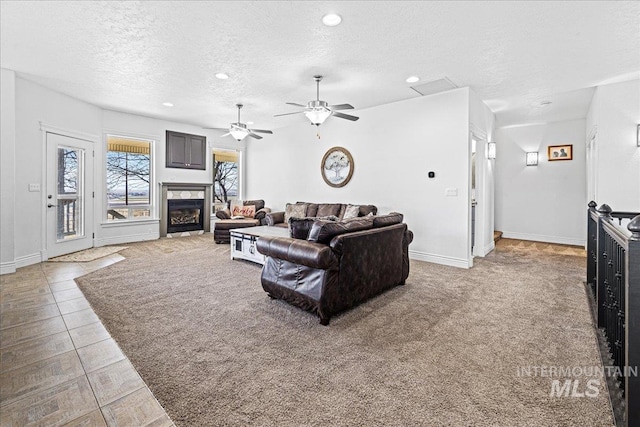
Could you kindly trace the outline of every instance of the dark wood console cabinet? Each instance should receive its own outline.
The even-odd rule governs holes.
[[[178,168],[204,170],[206,169],[206,136],[193,135],[171,131],[166,131],[166,167],[171,168]]]

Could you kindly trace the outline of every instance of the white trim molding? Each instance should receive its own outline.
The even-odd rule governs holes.
[[[423,261],[428,262],[466,269],[470,268],[473,264],[473,259],[469,260],[465,259],[457,258],[434,254],[431,254],[417,251],[409,250],[409,258],[413,260]]]
[[[20,268],[39,263],[43,261],[42,254],[37,252],[36,254],[33,254],[17,257],[16,256],[15,263],[16,268]]]
[[[11,274],[16,272],[16,265],[15,261],[9,261],[11,262],[6,262],[0,263],[0,275]]]
[[[70,137],[78,139],[85,140],[92,143],[97,143],[100,141],[100,137],[101,136],[80,131],[67,129],[49,125],[42,122],[40,122],[40,130],[46,133],[47,132]]]
[[[133,234],[99,238],[95,239],[95,247],[99,247],[109,245],[113,245],[129,243],[145,241],[155,240],[159,239],[159,230],[152,233],[145,233]]]
[[[543,235],[520,233],[516,232],[504,231],[503,232],[502,238],[507,238],[520,240],[533,241],[541,242],[576,246],[580,246],[584,247],[586,244],[586,239],[580,239],[565,237]]]

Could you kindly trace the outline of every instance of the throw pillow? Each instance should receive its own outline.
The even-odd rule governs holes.
[[[253,218],[255,215],[256,210],[254,205],[232,205],[232,209],[231,214],[233,216],[242,216],[245,218]]]
[[[359,216],[360,206],[358,205],[352,205],[348,204],[346,208],[344,214],[343,219],[355,218]]]
[[[304,218],[306,216],[306,212],[308,204],[291,204],[287,203],[286,206],[284,216],[284,222],[288,224],[288,221],[290,217],[300,218]]]
[[[291,217],[288,221],[290,233],[290,237],[294,238],[299,239],[307,240],[311,229],[315,221],[319,219],[323,220],[332,221],[337,221],[339,217],[333,216],[329,216],[320,218],[310,217],[299,218]]]
[[[323,220],[316,220],[313,224],[309,233],[308,241],[328,244],[332,239],[332,238],[338,235],[350,232],[365,230],[372,228],[372,219],[358,218],[360,219],[351,219],[347,221],[343,221],[335,222]]]

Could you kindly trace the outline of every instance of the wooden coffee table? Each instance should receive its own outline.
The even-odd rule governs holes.
[[[231,259],[240,259],[252,261],[264,266],[265,256],[258,252],[256,243],[259,238],[263,236],[278,237],[290,237],[289,228],[272,226],[255,226],[257,227],[229,229],[230,237],[231,251]]]

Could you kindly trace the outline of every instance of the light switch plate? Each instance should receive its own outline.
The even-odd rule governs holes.
[[[458,189],[456,188],[447,188],[445,191],[445,196],[450,197],[457,197],[458,193]]]
[[[29,184],[29,192],[40,192],[40,184]]]

